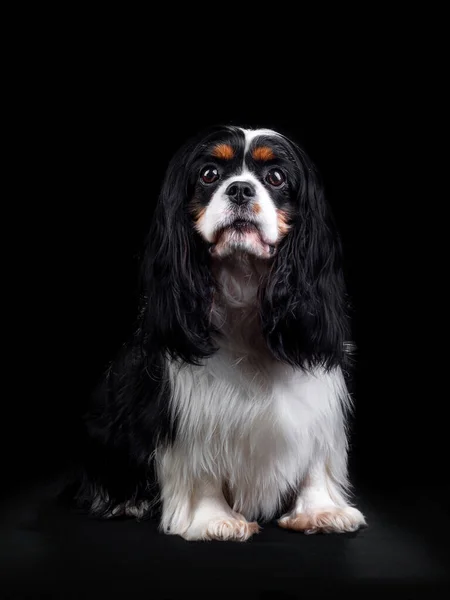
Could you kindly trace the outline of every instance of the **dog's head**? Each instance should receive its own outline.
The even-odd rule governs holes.
[[[190,176],[193,191],[190,206],[196,229],[208,245],[212,256],[222,258],[238,250],[263,258],[269,258],[274,255],[279,244],[289,230],[291,221],[297,211],[296,200],[301,179],[301,167],[294,146],[283,137],[270,130],[256,130],[224,129],[213,134],[199,147]]]
[[[267,276],[261,286],[259,297],[261,327],[269,349],[277,359],[298,366],[321,364],[330,368],[342,360],[347,323],[344,305],[344,290],[340,262],[340,245],[316,170],[303,150],[283,135],[268,129],[249,130],[233,127],[218,127],[184,145],[173,158],[166,173],[149,238],[144,270],[146,305],[145,329],[150,343],[185,361],[194,362],[214,352],[210,319],[215,283],[211,267],[213,263],[245,253],[266,263]]]

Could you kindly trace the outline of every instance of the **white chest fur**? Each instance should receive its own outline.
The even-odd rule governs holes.
[[[179,368],[173,365],[171,371],[173,391],[173,415],[177,421],[177,447],[185,460],[185,476],[200,479],[206,476],[221,480],[229,489],[233,503],[233,508],[250,519],[260,516],[264,518],[271,518],[278,508],[282,496],[292,487],[297,485],[315,457],[332,451],[334,441],[342,425],[342,401],[345,397],[345,387],[340,372],[326,374],[322,372],[310,374],[274,363],[257,365],[244,357],[237,363],[227,350],[221,350],[203,366]]]
[[[219,351],[201,366],[171,364],[172,414],[177,424],[177,437],[172,457],[179,455],[180,475],[186,487],[194,486],[197,479],[213,478],[228,487],[233,508],[249,519],[260,517],[268,519],[274,515],[284,494],[299,484],[306,471],[317,458],[322,460],[345,442],[342,435],[345,403],[347,395],[342,373],[338,370],[329,373],[319,370],[310,373],[279,363],[264,349],[258,326],[256,306],[256,292],[261,274],[257,269],[246,267],[244,271],[230,273],[223,269],[219,275],[223,285],[213,318],[223,334],[218,339]]]

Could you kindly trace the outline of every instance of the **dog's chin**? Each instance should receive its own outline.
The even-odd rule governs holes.
[[[216,236],[215,241],[210,247],[210,253],[212,257],[220,259],[228,257],[236,253],[246,253],[253,256],[264,259],[268,259],[274,256],[275,252],[275,246],[264,241],[259,230],[255,225],[248,223],[238,223],[220,230]]]

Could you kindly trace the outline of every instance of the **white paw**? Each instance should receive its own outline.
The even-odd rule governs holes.
[[[201,540],[244,541],[250,538],[253,534],[258,533],[260,528],[256,522],[249,522],[240,516],[236,518],[229,516],[224,516],[201,523],[193,522],[189,528],[181,536],[188,541]]]
[[[336,507],[326,507],[302,513],[284,515],[278,522],[280,527],[297,531],[302,531],[307,534],[321,533],[341,533],[357,531],[361,527],[366,525],[365,519],[362,513],[357,509],[353,507],[346,507],[342,508]]]

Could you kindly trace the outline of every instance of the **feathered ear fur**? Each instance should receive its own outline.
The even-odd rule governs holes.
[[[299,169],[301,178],[297,200],[297,212],[292,228],[280,245],[266,284],[261,291],[261,312],[263,330],[269,348],[277,359],[296,366],[313,366],[319,364],[327,368],[331,368],[341,363],[344,357],[344,343],[347,339],[348,323],[344,280],[341,265],[341,246],[330,211],[325,199],[323,189],[317,173],[307,157],[299,148],[294,147],[293,156]]]
[[[189,143],[175,155],[168,168],[153,219],[153,224],[149,233],[143,265],[142,275],[145,303],[143,312],[145,337],[144,346],[149,354],[161,352],[190,363],[196,364],[199,360],[212,354],[214,350],[210,335],[211,331],[209,320],[213,290],[207,250],[195,234],[188,212],[188,197],[190,189],[189,173],[194,147]]]

